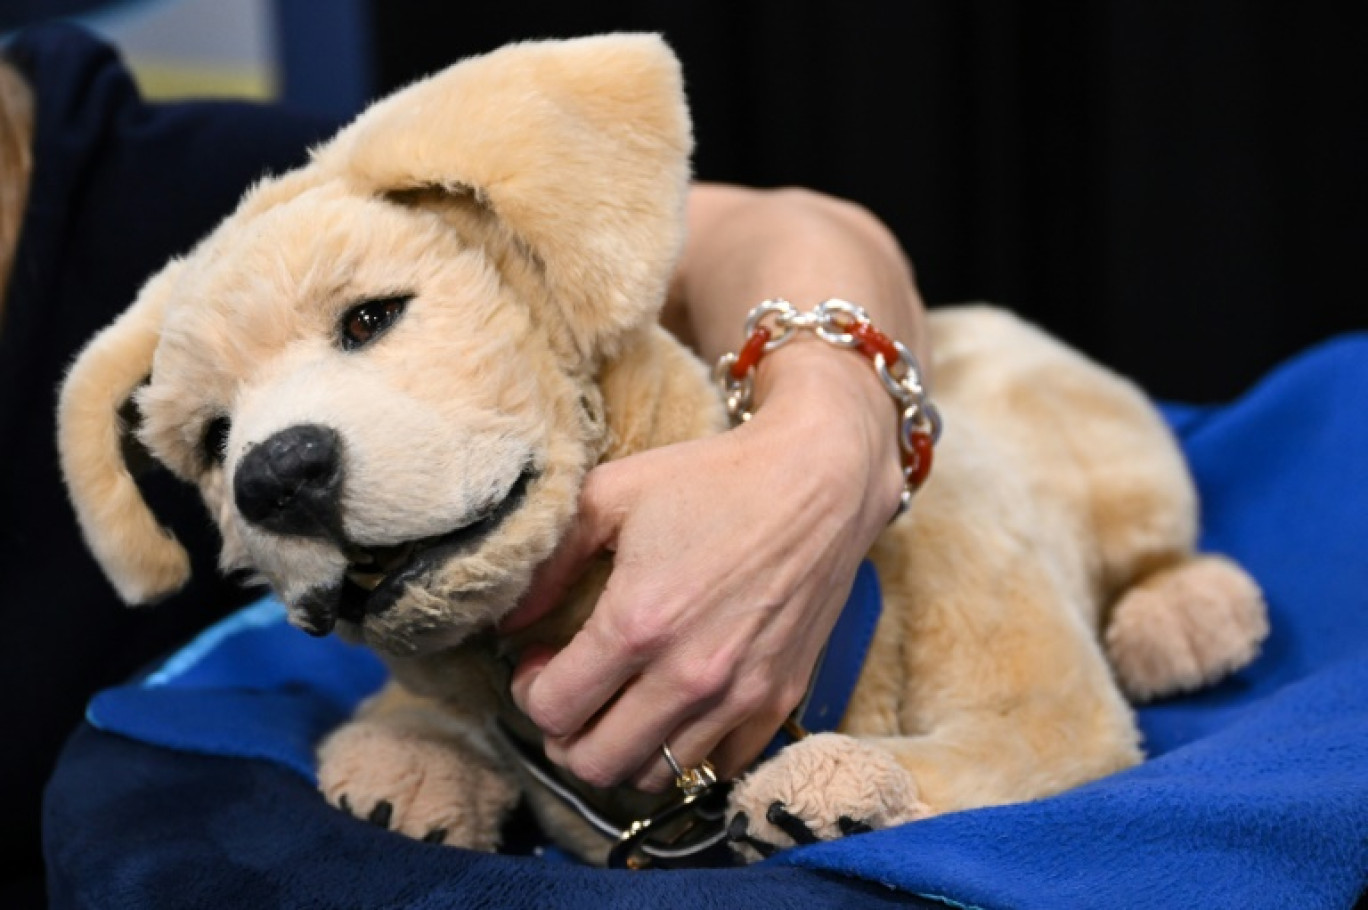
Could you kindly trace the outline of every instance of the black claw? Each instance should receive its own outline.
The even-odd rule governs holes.
[[[745,812],[738,812],[727,825],[727,836],[730,842],[748,845],[753,849],[763,858],[768,858],[776,853],[778,848],[771,844],[753,837],[748,833],[749,819]]]
[[[741,841],[753,849],[763,858],[768,858],[772,856],[777,852],[779,848],[769,843],[746,834]]]
[[[388,801],[381,800],[374,808],[367,818],[367,821],[382,828],[388,828],[392,819],[393,811],[393,805]]]
[[[747,834],[749,821],[745,812],[738,812],[731,820],[728,824],[727,831],[727,836],[729,840],[736,841],[742,840]]]
[[[767,820],[786,834],[797,844],[802,845],[817,843],[819,839],[803,820],[789,812],[782,802],[776,801],[769,806],[766,815]]]
[[[432,844],[444,844],[447,834],[447,829],[443,828],[438,828],[430,831],[422,838],[422,842]]]
[[[863,821],[857,821],[848,816],[842,816],[838,818],[838,824],[843,836],[847,836],[868,833],[873,830],[871,826]]]
[[[346,793],[339,796],[337,805],[340,810],[350,815],[355,816]]]

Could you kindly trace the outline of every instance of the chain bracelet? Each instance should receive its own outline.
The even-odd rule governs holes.
[[[898,436],[904,479],[898,515],[907,509],[913,495],[930,473],[934,445],[942,432],[941,416],[931,401],[916,357],[902,344],[876,329],[864,310],[856,304],[833,297],[805,313],[799,311],[787,301],[777,298],[764,301],[750,311],[745,324],[746,341],[739,352],[722,355],[712,373],[720,385],[733,426],[751,419],[755,370],[762,358],[791,340],[796,332],[807,330],[834,347],[855,350],[870,360],[879,379],[901,412]]]

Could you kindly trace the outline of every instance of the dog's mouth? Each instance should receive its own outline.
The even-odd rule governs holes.
[[[441,534],[392,545],[373,547],[348,546],[345,551],[349,561],[340,585],[306,598],[304,608],[309,620],[307,631],[320,636],[329,633],[338,618],[360,624],[367,615],[376,615],[392,607],[410,584],[422,584],[450,559],[473,550],[523,504],[529,486],[540,474],[529,466],[519,476],[504,497],[471,522]]]

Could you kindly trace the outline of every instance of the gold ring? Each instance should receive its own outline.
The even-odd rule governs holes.
[[[707,790],[717,782],[717,775],[711,763],[705,758],[698,767],[684,769],[674,756],[667,743],[662,743],[661,750],[665,759],[675,776],[675,785],[687,796],[695,796]]]

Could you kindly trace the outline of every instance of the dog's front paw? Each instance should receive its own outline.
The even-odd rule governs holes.
[[[319,749],[319,786],[329,803],[361,819],[430,843],[442,843],[488,851],[496,849],[502,820],[517,801],[518,789],[499,769],[492,755],[468,739],[403,718],[389,717],[354,721],[336,730]]]
[[[728,810],[728,835],[735,849],[748,861],[764,858],[785,847],[813,843],[887,827],[922,818],[931,812],[919,799],[915,779],[886,750],[842,734],[815,734],[791,745],[734,785]]]

